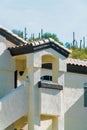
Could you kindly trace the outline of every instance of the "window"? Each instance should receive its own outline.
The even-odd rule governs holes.
[[[87,107],[87,87],[84,87],[84,107]]]
[[[52,71],[52,63],[44,63],[43,65],[42,63],[42,68],[47,69],[51,69]]]
[[[44,76],[42,76],[41,79],[42,80],[52,81],[52,76],[46,75]]]
[[[14,73],[14,88],[17,88],[17,69]]]

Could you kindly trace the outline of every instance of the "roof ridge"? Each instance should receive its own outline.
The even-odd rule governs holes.
[[[55,39],[49,38],[44,39],[46,38],[37,40],[29,41],[25,44],[23,45],[27,45],[32,44],[33,46],[38,45],[40,45],[46,43],[53,42],[57,45],[70,53],[72,52],[72,51],[68,49],[54,40]],[[19,47],[22,45],[17,45],[14,47],[18,46],[16,47],[20,46]],[[36,43],[37,43],[37,44],[36,45]],[[12,47],[11,46],[11,48],[12,48]]]
[[[53,42],[62,48],[70,53],[72,53],[72,51],[62,45],[58,42],[51,38],[48,39],[52,42]]]
[[[62,48],[70,53],[71,53],[73,52],[62,45],[58,42],[57,43],[54,39],[50,38],[43,38],[45,39],[41,39],[28,42],[29,43],[34,44],[32,43],[38,42],[39,43],[43,42],[44,43],[53,42],[58,45],[58,46]]]

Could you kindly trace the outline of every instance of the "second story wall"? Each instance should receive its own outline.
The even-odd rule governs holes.
[[[64,99],[65,115],[65,130],[73,130],[73,129],[75,130],[80,129],[78,130],[83,130],[81,129],[86,130],[87,128],[87,123],[86,125],[87,117],[87,107],[84,106],[84,83],[86,83],[87,81],[87,76],[86,74],[82,74],[76,73],[67,72],[66,74],[65,72],[65,80],[64,95]]]
[[[14,76],[15,68],[15,64],[10,54],[10,53],[7,49],[7,42],[5,38],[1,36],[0,37],[0,97],[4,96],[4,95],[14,88]]]

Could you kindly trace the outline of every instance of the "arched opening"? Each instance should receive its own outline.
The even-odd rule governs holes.
[[[58,81],[58,58],[53,55],[50,55],[46,54],[48,55],[43,55],[42,58],[42,63],[41,76],[41,80],[50,81],[57,83]]]
[[[24,55],[19,55],[21,56],[16,56],[15,59],[16,66],[16,70],[14,76],[15,74],[14,78],[15,76],[15,86],[14,84],[15,88],[21,85],[22,83],[26,78],[26,72],[27,74],[26,67],[26,56]]]

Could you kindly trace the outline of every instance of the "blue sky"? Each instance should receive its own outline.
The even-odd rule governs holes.
[[[63,42],[72,42],[72,37],[73,31],[75,32],[75,36],[78,42],[85,36],[86,38],[86,44],[87,42],[87,0],[2,0],[0,3],[0,25],[1,25],[11,30],[13,29],[24,30],[25,26],[27,28],[27,32],[30,37],[31,33],[35,33],[35,36],[37,36],[41,29],[42,28],[44,32],[49,32],[57,34],[58,38]]]

